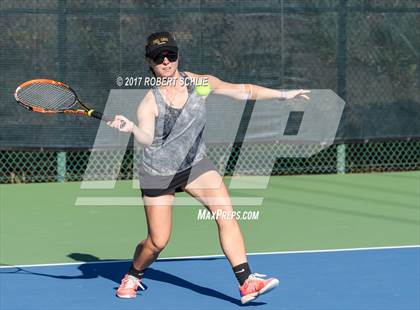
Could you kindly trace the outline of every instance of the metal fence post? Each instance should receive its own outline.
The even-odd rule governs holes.
[[[60,81],[65,81],[66,75],[66,65],[67,61],[66,46],[67,19],[66,18],[67,0],[58,0],[57,30],[57,76]],[[66,151],[58,151],[57,154],[57,182],[64,182],[66,174]]]
[[[338,145],[337,146],[337,163],[336,167],[337,169],[337,173],[342,174],[344,174],[346,169],[346,145],[344,144],[340,144]]]
[[[67,39],[66,35],[67,29],[67,17],[66,19],[67,11],[67,0],[59,0],[58,3],[57,28],[57,65],[58,63],[57,72],[57,76],[60,81],[64,81],[66,77],[66,67],[67,61],[66,44]]]
[[[340,97],[346,100],[347,94],[346,84],[347,80],[347,20],[348,16],[347,11],[347,0],[340,0],[337,15],[337,41],[337,92]],[[345,159],[345,144],[341,144],[337,146],[337,173],[345,173],[346,168]]]
[[[63,182],[65,181],[66,169],[66,152],[62,151],[58,152],[57,153],[57,181],[59,182]]]

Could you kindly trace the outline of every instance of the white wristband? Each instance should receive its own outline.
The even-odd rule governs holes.
[[[287,92],[285,91],[280,91],[280,96],[279,100],[284,100],[288,99],[287,96]]]

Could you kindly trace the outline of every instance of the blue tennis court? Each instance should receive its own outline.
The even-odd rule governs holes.
[[[174,309],[235,309],[241,306],[236,285],[227,260],[221,257],[203,257],[205,258],[169,259],[158,260],[147,272],[143,282],[148,289],[138,292],[138,297],[133,300],[123,300],[115,297],[115,290],[129,265],[129,261],[101,261],[78,264],[20,267],[5,267],[1,269],[1,309]],[[267,273],[280,278],[280,286],[269,294],[265,295],[245,306],[263,309],[361,309],[417,310],[420,306],[420,248],[416,246],[404,248],[373,249],[341,251],[286,253],[250,255],[249,259],[255,272]]]

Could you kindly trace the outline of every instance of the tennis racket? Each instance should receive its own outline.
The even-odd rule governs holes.
[[[113,121],[113,118],[105,116],[100,112],[91,109],[81,102],[73,89],[61,82],[47,79],[37,79],[33,80],[27,81],[18,86],[14,94],[16,101],[22,106],[29,110],[40,113],[46,113],[50,114],[55,113],[64,113],[82,115],[96,118],[106,122]]]

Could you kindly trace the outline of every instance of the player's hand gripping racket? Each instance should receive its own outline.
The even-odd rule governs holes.
[[[17,102],[24,107],[32,111],[42,113],[65,113],[83,115],[93,117],[108,122],[112,121],[115,119],[102,114],[102,113],[89,108],[79,100],[74,90],[65,84],[57,81],[46,79],[37,79],[33,80],[27,81],[18,86],[14,95]],[[126,122],[122,121],[120,127],[124,127]]]

